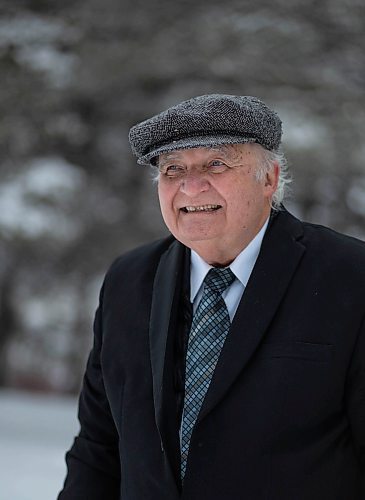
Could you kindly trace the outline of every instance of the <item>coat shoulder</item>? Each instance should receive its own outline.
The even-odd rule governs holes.
[[[305,246],[307,251],[307,255],[318,269],[326,270],[335,274],[341,279],[347,281],[351,281],[362,289],[365,287],[365,242],[351,236],[340,233],[327,227],[306,222],[303,222],[303,235],[302,242]]]
[[[356,238],[336,231],[330,228],[320,225],[307,222],[302,222],[304,232],[303,235],[303,243],[306,243],[322,249],[326,254],[331,255],[338,254],[349,259],[353,258],[357,258],[364,262],[365,260],[365,242]]]
[[[120,282],[122,278],[124,282],[128,280],[134,280],[138,277],[146,277],[149,275],[154,276],[161,257],[176,241],[172,236],[167,237],[135,248],[117,257],[113,262],[106,273],[105,282],[111,285],[116,282]]]
[[[343,234],[325,226],[304,221],[298,219],[288,212],[284,211],[277,216],[278,227],[289,233],[291,237],[303,245],[305,249],[305,260],[310,263],[318,269],[331,269],[335,272],[349,273],[361,281],[365,282],[365,242],[361,240],[351,236]]]

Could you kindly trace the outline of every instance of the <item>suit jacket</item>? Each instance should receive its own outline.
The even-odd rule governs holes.
[[[274,217],[265,235],[260,253],[228,334],[192,436],[184,485],[179,482],[179,445],[174,376],[174,337],[178,328],[184,277],[189,270],[184,268],[187,249],[172,237],[135,250],[119,258],[108,272],[101,293],[95,321],[95,341],[88,363],[79,405],[80,433],[67,455],[68,475],[58,500],[203,500],[365,500],[365,244],[320,226],[301,222],[283,210]]]

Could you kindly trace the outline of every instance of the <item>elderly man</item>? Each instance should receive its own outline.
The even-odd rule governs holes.
[[[59,500],[365,500],[365,244],[328,229],[299,221],[285,210],[281,204],[288,179],[283,155],[279,153],[282,125],[278,116],[257,98],[213,94],[190,99],[131,128],[130,143],[140,164],[153,164],[158,170],[158,192],[163,217],[172,236],[123,255],[113,264],[104,281],[95,322],[95,337],[85,376],[79,411],[81,431],[67,455],[68,475]]]

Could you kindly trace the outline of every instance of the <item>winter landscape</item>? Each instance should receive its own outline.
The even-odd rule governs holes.
[[[293,177],[293,195],[285,205],[302,218],[365,240],[365,5],[363,0],[221,1],[186,0],[182,1],[155,0],[140,2],[133,0],[2,0],[0,7],[0,217],[0,500],[55,500],[65,474],[64,454],[78,429],[76,417],[76,400],[92,338],[92,323],[105,270],[121,252],[167,234],[160,217],[155,189],[150,173],[136,165],[128,144],[128,130],[132,125],[184,99],[208,93],[257,95],[278,111],[284,122],[283,143]]]
[[[64,455],[78,429],[76,417],[76,398],[34,395],[19,391],[1,390],[0,396],[0,500],[46,500],[55,499],[62,485],[65,474],[65,466]]]

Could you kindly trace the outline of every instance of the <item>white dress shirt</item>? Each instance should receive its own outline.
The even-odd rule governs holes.
[[[269,219],[268,219],[255,237],[249,244],[236,258],[229,266],[237,279],[221,294],[226,303],[231,322],[235,314],[256,261],[259,253],[264,235],[268,225]],[[193,312],[195,312],[203,293],[203,282],[208,271],[213,267],[205,262],[196,252],[192,250],[191,255],[190,291],[190,300],[193,305]]]

